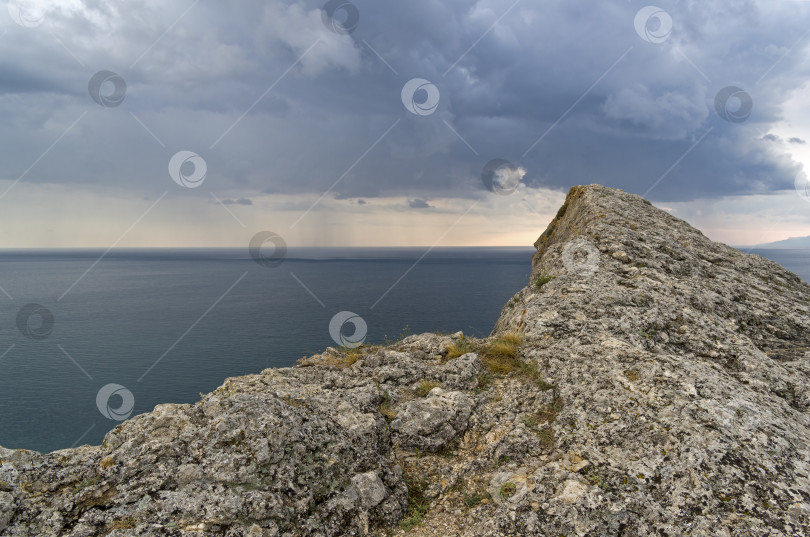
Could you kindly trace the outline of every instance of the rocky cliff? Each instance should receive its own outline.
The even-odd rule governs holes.
[[[256,536],[430,535],[453,536],[798,536],[810,529],[810,286],[777,264],[710,241],[698,231],[638,197],[596,185],[573,188],[561,210],[535,244],[531,282],[507,303],[491,337],[480,340],[454,335],[417,334],[389,346],[327,351],[300,361],[298,366],[232,379],[194,405],[163,405],[125,422],[107,435],[103,444],[49,453],[0,449],[0,534],[4,536],[89,535]]]

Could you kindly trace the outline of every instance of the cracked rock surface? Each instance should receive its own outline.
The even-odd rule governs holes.
[[[301,536],[388,535],[489,537],[494,536],[796,536],[810,534],[810,286],[774,262],[710,241],[694,228],[636,196],[597,185],[572,188],[564,206],[535,244],[530,282],[509,301],[489,338],[478,340],[462,335],[419,334],[385,347],[368,346],[349,351],[330,348],[291,367],[231,379],[193,405],[162,405],[122,423],[101,444],[45,453],[0,448],[0,536]]]

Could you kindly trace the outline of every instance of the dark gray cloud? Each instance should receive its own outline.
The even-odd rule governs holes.
[[[421,209],[431,208],[427,200],[418,198],[416,199],[412,199],[408,201],[408,202],[410,208]]]
[[[646,41],[636,31],[633,20],[644,2],[461,0],[378,3],[355,0],[361,18],[355,31],[345,36],[328,30],[321,21],[321,0],[197,4],[182,16],[191,3],[166,4],[147,0],[110,3],[86,0],[83,8],[49,7],[40,27],[24,28],[6,18],[0,44],[15,49],[0,62],[0,91],[2,179],[47,183],[98,185],[129,195],[208,196],[209,191],[225,192],[234,203],[260,192],[319,195],[331,187],[335,197],[420,196],[414,199],[488,196],[480,180],[481,167],[493,158],[503,158],[526,170],[525,186],[564,189],[573,184],[599,182],[643,194],[661,179],[649,196],[662,202],[790,189],[799,167],[766,135],[773,125],[785,119],[783,104],[807,79],[810,70],[805,33],[810,3],[764,1],[664,2],[659,5],[672,17],[672,34],[660,44]],[[203,157],[208,168],[203,189],[177,190],[167,170],[170,158],[183,149]],[[124,101],[114,109],[101,107],[88,95],[88,80],[101,69],[118,73],[128,84]],[[434,84],[439,101],[433,113],[418,115],[407,110],[400,95],[404,85],[416,77]],[[749,117],[740,123],[724,119],[716,111],[716,96],[729,86],[741,88],[753,102]],[[733,115],[740,102],[736,96],[723,108]]]
[[[787,141],[790,143],[795,144],[799,144],[801,145],[806,144],[806,141],[800,138],[796,137],[792,137]]]

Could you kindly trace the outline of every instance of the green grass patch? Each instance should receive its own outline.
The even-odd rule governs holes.
[[[405,516],[399,523],[400,527],[405,531],[409,531],[422,523],[423,519],[429,508],[429,501],[424,494],[427,487],[427,481],[417,479],[410,475],[405,475],[404,479],[408,492],[408,508]]]
[[[392,408],[392,400],[389,393],[385,390],[382,390],[382,402],[380,403],[379,410],[382,415],[389,422],[396,418],[397,414]]]
[[[538,290],[542,288],[545,284],[551,281],[556,278],[556,275],[542,274],[535,279],[535,286]]]
[[[556,218],[559,219],[563,217],[566,212],[568,207],[568,203],[566,202],[561,205],[556,214]]]
[[[488,492],[478,492],[473,494],[464,496],[463,501],[465,505],[469,508],[473,508],[479,505],[484,501],[488,501],[492,498]]]

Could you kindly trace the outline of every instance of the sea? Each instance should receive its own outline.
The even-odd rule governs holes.
[[[48,452],[83,444],[96,444],[125,418],[152,410],[159,403],[195,403],[202,394],[218,388],[226,377],[257,373],[266,368],[292,365],[299,359],[332,347],[385,343],[426,331],[487,336],[509,298],[528,283],[532,248],[322,248],[316,249],[292,248],[282,259],[253,257],[243,249],[153,249],[0,251],[0,446]],[[810,250],[756,250],[752,251],[773,259],[810,282]]]

